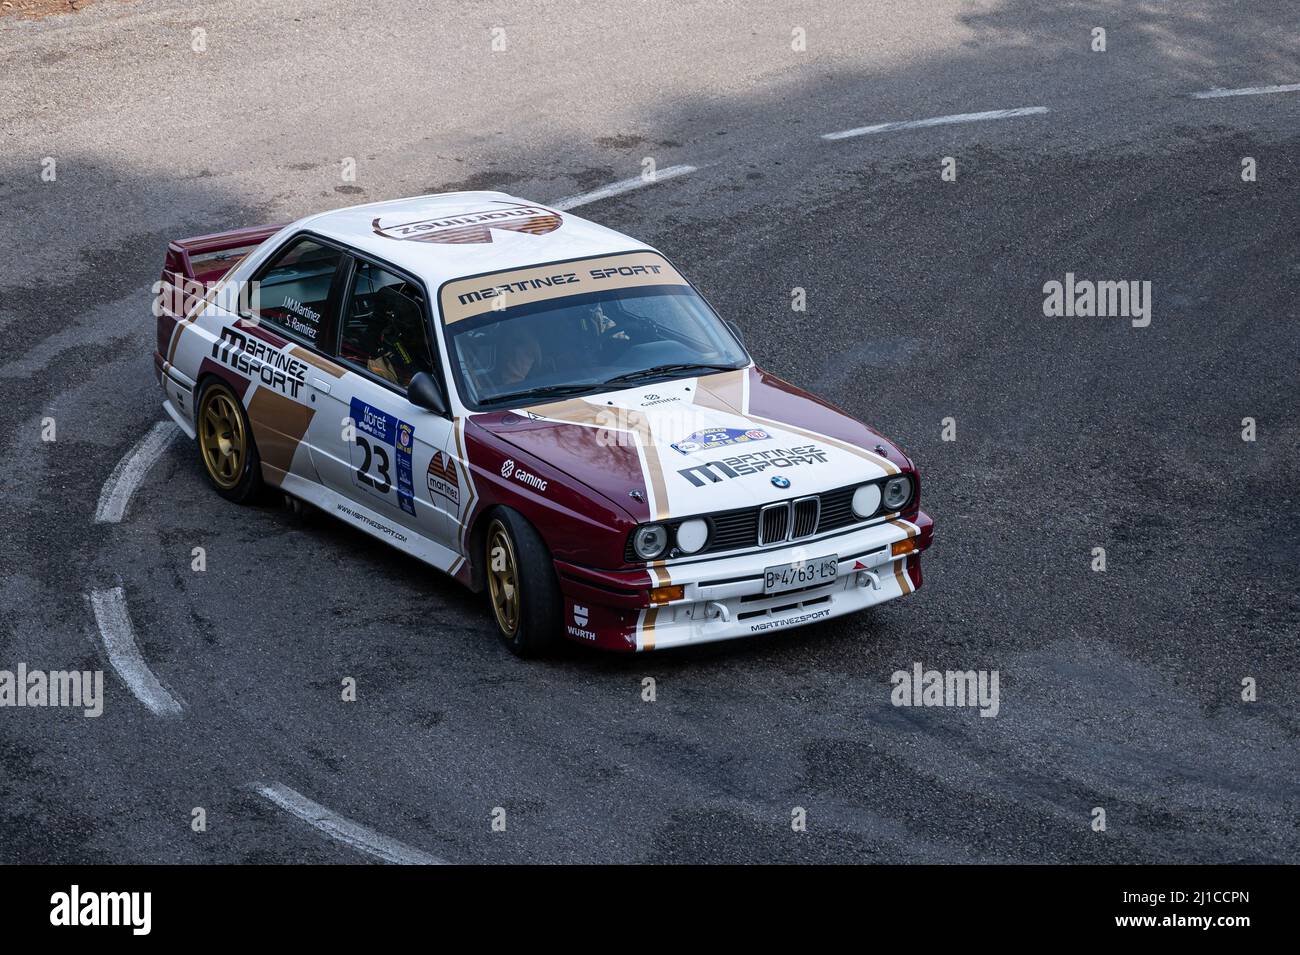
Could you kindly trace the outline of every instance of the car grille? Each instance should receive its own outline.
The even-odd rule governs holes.
[[[776,544],[807,537],[864,522],[852,512],[852,497],[859,484],[850,486],[771,505],[739,509],[707,515],[712,526],[708,544],[698,553],[703,554]],[[628,539],[625,557],[629,563],[639,562]],[[674,528],[681,520],[668,522]]]
[[[782,541],[786,540],[789,535],[791,505],[787,502],[765,506],[760,512],[759,537],[758,544],[764,544]]]

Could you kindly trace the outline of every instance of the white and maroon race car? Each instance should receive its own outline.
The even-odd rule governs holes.
[[[828,404],[754,366],[735,326],[723,321],[667,258],[643,243],[574,216],[496,192],[469,192],[377,203],[311,216],[284,227],[241,230],[171,243],[162,277],[155,362],[167,413],[197,443],[204,470],[220,495],[243,502],[268,485],[352,524],[478,590],[488,590],[498,628],[514,652],[536,654],[562,635],[606,649],[636,651],[733,638],[821,621],[910,593],[921,585],[920,552],[930,544],[933,521],[920,509],[917,470],[898,446]]]

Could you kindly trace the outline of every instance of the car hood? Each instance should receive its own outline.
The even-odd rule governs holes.
[[[629,512],[634,520],[663,520],[787,500],[911,470],[911,463],[897,446],[836,408],[755,367],[729,372],[676,380],[505,412],[474,415],[473,422],[522,452],[598,492]]]

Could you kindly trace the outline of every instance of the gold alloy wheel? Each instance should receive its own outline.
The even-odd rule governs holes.
[[[508,532],[502,521],[494,519],[489,526],[487,540],[488,580],[491,599],[498,626],[512,639],[518,631],[520,606],[517,563],[513,546]]]
[[[232,394],[225,387],[213,385],[204,392],[198,415],[200,449],[209,475],[222,489],[230,490],[238,484],[243,473],[247,444],[243,420]]]

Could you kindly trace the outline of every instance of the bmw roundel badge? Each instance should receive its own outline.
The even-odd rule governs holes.
[[[775,487],[783,489],[789,488],[791,483],[789,479],[780,475],[771,477],[771,482]]]

